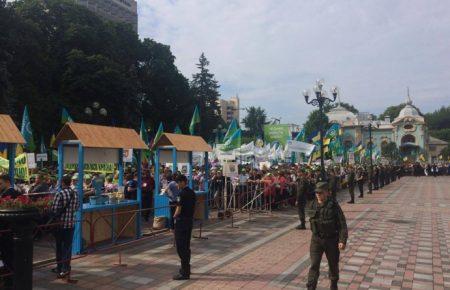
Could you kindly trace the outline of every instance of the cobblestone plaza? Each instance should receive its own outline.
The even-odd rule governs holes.
[[[294,229],[298,222],[295,210],[282,210],[271,214],[252,215],[251,219],[245,214],[237,218],[233,228],[229,220],[208,224],[203,233],[207,240],[194,239],[192,245],[193,256],[192,265],[193,274],[190,281],[172,281],[171,277],[177,271],[179,262],[169,233],[154,239],[140,242],[122,250],[122,262],[128,265],[124,267],[114,265],[118,260],[118,251],[91,255],[73,261],[72,278],[77,280],[77,284],[69,284],[55,279],[48,266],[34,272],[35,290],[52,289],[225,289],[305,289],[306,278],[309,265],[309,251],[310,231],[299,231]],[[347,192],[341,191],[339,197],[346,216],[350,234],[348,247],[341,255],[339,289],[450,289],[450,218],[449,177],[406,177],[362,199],[353,205],[346,204]],[[329,288],[326,260],[324,256],[318,289]]]

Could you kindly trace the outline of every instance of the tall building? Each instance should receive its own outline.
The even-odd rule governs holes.
[[[74,0],[75,3],[85,7],[91,11],[104,18],[116,22],[122,22],[127,23],[132,25],[133,29],[137,32],[138,23],[137,8],[137,2],[134,0]]]
[[[234,119],[236,119],[239,123],[240,119],[239,120],[240,115],[239,113],[240,109],[239,96],[234,96],[230,98],[230,100],[219,99],[218,101],[221,112],[221,116],[223,120],[227,123],[229,123]]]
[[[429,135],[427,126],[424,118],[413,105],[408,92],[405,105],[395,119],[391,121],[388,116],[383,120],[372,120],[369,113],[362,113],[354,114],[339,104],[327,114],[330,122],[340,124],[343,130],[343,143],[345,148],[348,149],[355,145],[362,143],[366,148],[370,140],[368,129],[368,124],[372,123],[372,141],[378,150],[383,146],[391,142],[396,144],[402,157],[412,161],[419,160],[421,154],[427,161],[435,161],[443,148],[449,145],[446,141],[440,140]]]

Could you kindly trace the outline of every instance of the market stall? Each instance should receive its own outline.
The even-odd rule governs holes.
[[[208,155],[213,149],[206,143],[204,139],[198,136],[164,133],[154,146],[156,150],[155,161],[155,181],[160,181],[160,165],[169,163],[172,164],[172,171],[177,172],[179,163],[187,164],[187,173],[190,187],[193,188],[193,152],[204,152],[204,158],[203,162],[205,167],[204,180],[203,187],[196,191],[197,201],[195,219],[207,219],[209,214],[208,209],[208,199],[207,201],[209,186],[208,180],[209,174],[209,168]],[[167,197],[160,194],[161,188],[159,182],[155,182],[155,217],[165,217],[168,221],[170,218],[169,201]]]
[[[86,244],[99,244],[109,241],[116,243],[119,238],[131,239],[140,237],[140,210],[142,205],[141,150],[148,149],[147,145],[143,142],[137,133],[132,129],[75,123],[66,123],[57,136],[55,143],[58,147],[58,177],[60,182],[67,167],[73,169],[76,163],[77,179],[77,191],[80,202],[74,236],[73,253],[78,254],[82,252]],[[85,169],[95,166],[100,167],[104,164],[117,164],[119,191],[108,195],[95,188],[95,195],[89,197],[89,202],[83,202],[84,197],[83,182]],[[124,182],[124,170],[123,153],[124,149],[134,149],[137,157],[137,190],[136,199],[124,199],[122,186]]]
[[[2,148],[2,152],[5,148],[7,150],[8,168],[8,173],[11,180],[11,186],[14,187],[15,169],[15,162],[16,148],[17,144],[25,144],[25,140],[9,115],[0,114],[0,147]]]

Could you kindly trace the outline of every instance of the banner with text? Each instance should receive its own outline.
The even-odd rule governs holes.
[[[266,143],[270,143],[277,142],[282,145],[285,146],[287,141],[291,139],[289,127],[289,125],[285,124],[270,124],[264,126],[264,138]]]

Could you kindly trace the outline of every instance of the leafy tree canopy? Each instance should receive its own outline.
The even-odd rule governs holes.
[[[267,125],[267,115],[265,111],[265,110],[260,107],[256,107],[252,106],[246,109],[247,113],[246,117],[241,121],[245,124],[245,126],[252,136],[256,137],[262,137],[263,135],[263,128],[266,123]]]
[[[306,136],[309,138],[313,132],[318,130],[319,128],[319,124],[321,124],[324,134],[327,129],[328,129],[329,125],[329,121],[328,118],[325,113],[320,114],[319,110],[317,109],[310,113],[307,119],[303,126],[304,126]]]

